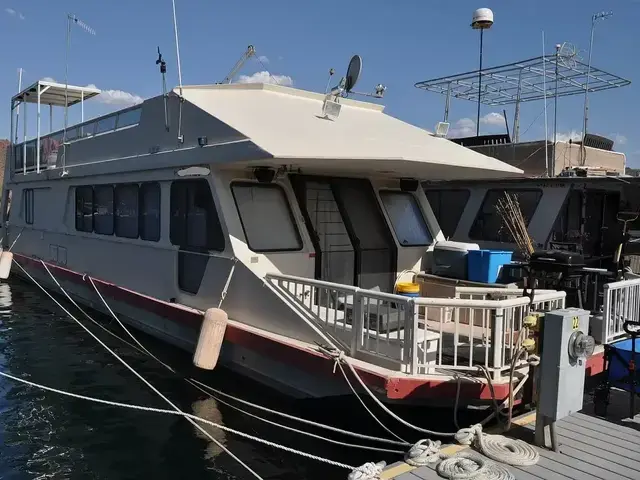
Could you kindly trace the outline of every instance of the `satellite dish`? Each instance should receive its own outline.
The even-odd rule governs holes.
[[[358,55],[354,55],[351,59],[347,71],[345,87],[346,92],[350,92],[355,86],[359,78],[361,72],[362,66],[362,58]]]

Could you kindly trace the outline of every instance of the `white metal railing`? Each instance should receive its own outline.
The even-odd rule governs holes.
[[[603,292],[604,296],[603,309],[602,334],[602,342],[607,344],[627,335],[623,328],[624,321],[640,321],[640,279],[629,279],[605,284]]]
[[[353,357],[369,361],[378,365],[414,374],[451,374],[455,371],[475,374],[480,366],[485,366],[496,380],[510,369],[512,357],[516,352],[524,318],[532,307],[542,310],[564,308],[566,292],[545,290],[536,292],[533,304],[528,297],[521,297],[522,290],[488,289],[460,286],[455,296],[473,295],[480,298],[414,298],[363,289],[351,286],[279,274],[266,274],[266,280],[293,308],[343,347]]]

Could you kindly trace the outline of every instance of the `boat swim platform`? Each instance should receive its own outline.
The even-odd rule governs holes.
[[[585,406],[582,411],[559,421],[556,426],[556,430],[559,447],[558,452],[554,452],[550,449],[537,447],[541,457],[536,465],[521,467],[502,464],[518,480],[640,480],[640,414],[632,418],[624,418],[624,413],[629,411],[628,393],[620,391],[612,390],[609,411],[606,419],[594,416],[591,399]],[[386,480],[442,480],[435,469],[437,462],[430,466],[414,467],[402,462],[398,462],[387,467],[379,478]],[[533,445],[535,425],[535,411],[514,419],[512,427],[505,435],[510,438],[517,438]],[[443,454],[452,455],[472,448],[460,445],[448,445],[441,450]],[[488,459],[473,449],[481,457]],[[488,428],[487,433],[493,433]],[[640,400],[637,404],[640,409]]]

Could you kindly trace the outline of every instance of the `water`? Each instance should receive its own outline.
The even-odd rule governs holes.
[[[0,479],[126,479],[143,478],[166,479],[186,478],[237,479],[253,478],[248,472],[188,422],[180,417],[128,410],[65,397],[0,377]],[[63,390],[120,402],[171,409],[105,350],[35,286],[14,278],[7,283],[0,283],[0,371]],[[271,426],[236,411],[202,393],[152,360],[101,331],[78,314],[79,319],[182,410],[250,434],[351,465],[380,460],[397,461],[400,455],[363,451],[330,444]],[[191,376],[219,389],[257,403],[365,433],[380,434],[380,430],[362,411],[362,407],[351,401],[327,402],[296,402],[224,369],[211,373],[198,371],[191,366],[188,354],[135,331],[138,339],[159,358]],[[244,439],[205,425],[206,430],[265,479],[345,479],[349,471],[313,461]],[[442,416],[436,410],[420,416],[420,424],[443,427]],[[119,335],[116,323],[92,311],[91,315]],[[311,427],[287,422],[292,426],[311,432]],[[362,441],[342,436],[341,441],[358,443]],[[326,435],[324,431],[313,429],[314,433]],[[277,417],[269,416],[273,421],[284,422]],[[415,432],[407,438],[417,441]],[[59,299],[68,309],[73,307]]]

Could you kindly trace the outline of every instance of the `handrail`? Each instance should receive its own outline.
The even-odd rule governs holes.
[[[548,290],[536,291],[533,299],[526,297],[495,299],[475,299],[410,297],[365,289],[354,286],[290,275],[267,273],[264,278],[266,283],[283,294],[281,298],[290,304],[291,308],[308,320],[313,320],[314,327],[340,341],[350,355],[386,368],[398,369],[409,374],[451,375],[451,371],[465,371],[470,374],[475,374],[479,365],[487,369],[495,381],[501,379],[511,367],[510,363],[518,348],[520,331],[531,308],[564,308],[566,293]],[[477,289],[473,292],[485,294],[495,289]],[[520,360],[516,367],[524,366],[527,360]]]

